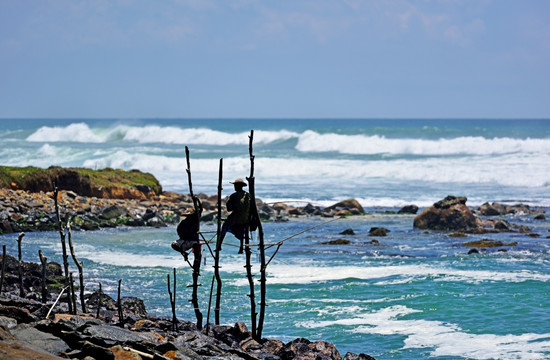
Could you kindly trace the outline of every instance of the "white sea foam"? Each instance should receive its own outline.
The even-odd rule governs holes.
[[[428,140],[424,139],[396,138],[395,139],[377,135],[368,136],[362,135],[320,134],[314,131],[308,130],[299,136],[296,149],[303,152],[336,152],[346,154],[359,154],[363,155],[376,154],[401,154],[424,155],[447,155],[456,154],[487,155],[517,153],[521,152],[530,153],[550,153],[550,139],[525,139],[497,138],[489,139],[481,137],[460,137],[449,139]]]
[[[120,141],[142,143],[157,143],[194,145],[198,144],[209,145],[247,145],[249,141],[249,132],[231,133],[204,128],[183,128],[171,126],[162,126],[152,125],[139,127],[133,126],[121,125],[106,129],[91,129],[86,123],[74,123],[64,127],[55,127],[43,126],[27,137],[26,141],[37,142],[69,142],[98,143],[112,141]],[[300,134],[284,130],[278,131],[255,131],[254,136],[255,143],[262,144],[285,140],[298,137]]]
[[[64,127],[53,127],[43,126],[27,137],[26,141],[37,142],[81,142],[96,143],[103,142],[104,138],[95,133],[84,123],[74,123]]]
[[[311,182],[320,183],[342,183],[357,184],[384,179],[392,181],[418,181],[424,183],[450,183],[483,184],[525,187],[550,187],[550,169],[547,165],[550,161],[550,154],[542,156],[534,156],[509,154],[501,156],[497,159],[488,157],[472,157],[456,158],[452,160],[441,158],[384,160],[374,161],[331,159],[285,159],[269,157],[257,158],[255,163],[256,177],[261,177],[264,183],[281,183],[281,179],[296,184]],[[170,181],[170,176],[176,173],[179,179],[186,166],[184,158],[177,158],[160,155],[150,155],[137,152],[131,153],[121,149],[111,154],[84,161],[83,166],[95,168],[108,167],[130,169],[138,169],[154,173],[166,186],[165,181]],[[192,163],[193,174],[208,179],[217,179],[219,159],[202,159]],[[224,174],[230,178],[236,176],[241,177],[249,171],[249,159],[242,157],[224,158]]]
[[[356,316],[329,321],[308,321],[299,325],[309,328],[317,328],[338,325],[351,327],[348,331],[356,333],[405,336],[403,349],[422,348],[432,348],[430,356],[436,357],[447,356],[465,357],[475,359],[546,359],[550,351],[550,334],[542,334],[528,333],[519,335],[473,334],[464,331],[457,325],[439,321],[421,320],[405,320],[400,318],[407,315],[422,312],[402,305],[397,305],[368,313],[364,313]]]
[[[503,272],[483,270],[465,270],[424,265],[402,265],[373,267],[363,266],[339,266],[323,267],[319,266],[287,265],[274,264],[270,267],[269,284],[305,284],[353,279],[370,280],[380,280],[380,285],[386,285],[392,282],[397,283],[419,281],[430,277],[435,281],[476,283],[501,281],[514,283],[530,281],[550,282],[550,275],[531,271],[509,272]],[[244,285],[247,279],[237,280],[239,285]]]

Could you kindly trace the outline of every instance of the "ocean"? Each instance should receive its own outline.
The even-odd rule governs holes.
[[[184,146],[189,146],[194,192],[216,194],[219,159],[224,158],[224,196],[232,193],[229,181],[249,175],[248,136],[254,129],[256,195],[266,202],[284,201],[297,205],[313,204],[325,207],[345,198],[356,198],[368,214],[325,223],[328,219],[312,217],[263,224],[267,242],[276,242],[316,225],[322,225],[286,241],[268,269],[268,304],[264,336],[289,341],[297,337],[333,342],[340,352],[367,353],[379,359],[550,359],[550,223],[525,213],[502,217],[512,223],[530,227],[533,235],[514,232],[453,238],[444,232],[428,232],[412,229],[414,216],[389,214],[410,203],[425,208],[448,195],[465,196],[471,209],[489,201],[507,204],[521,203],[546,210],[550,209],[550,120],[401,120],[315,119],[305,120],[245,119],[142,119],[128,120],[44,119],[14,120],[5,119],[0,122],[0,161],[2,165],[47,167],[53,165],[104,168],[137,169],[153,173],[167,191],[188,192]],[[149,313],[171,316],[166,277],[176,267],[178,276],[177,313],[179,319],[195,320],[190,300],[191,270],[169,246],[176,237],[175,227],[161,228],[124,228],[73,233],[77,256],[83,261],[87,286],[96,289],[100,280],[106,292],[115,298],[118,279],[123,279],[122,295],[143,297]],[[238,241],[228,235],[222,258],[223,297],[221,323],[231,324],[241,319],[249,325],[248,287],[243,266],[244,259],[233,246]],[[38,262],[38,248],[52,261],[61,262],[61,246],[57,232],[28,233],[23,240],[23,260]],[[519,244],[470,255],[462,243],[485,238]],[[213,262],[208,256],[201,276],[200,307],[206,317]],[[9,254],[17,255],[16,234],[0,235],[0,242],[7,245]],[[385,227],[391,232],[374,243],[368,233],[371,227]],[[327,241],[345,237],[352,242],[347,245],[322,245]],[[204,231],[215,230],[214,224],[202,224]],[[339,235],[351,227],[356,235]]]

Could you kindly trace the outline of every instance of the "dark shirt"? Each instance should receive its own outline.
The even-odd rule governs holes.
[[[228,218],[233,224],[244,224],[248,223],[249,219],[250,205],[250,195],[243,190],[234,193],[230,196],[226,203],[227,210],[232,212]]]

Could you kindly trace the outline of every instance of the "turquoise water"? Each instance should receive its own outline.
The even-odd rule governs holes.
[[[514,223],[527,225],[543,236],[535,238],[520,233],[473,235],[457,239],[438,232],[426,232],[412,229],[412,216],[370,214],[365,216],[336,220],[286,241],[268,269],[268,305],[264,336],[289,341],[297,337],[306,337],[312,340],[322,339],[334,343],[342,354],[348,351],[369,353],[379,359],[544,359],[550,357],[550,243],[546,237],[550,235],[548,222],[536,222],[526,215],[508,219]],[[107,293],[116,298],[117,279],[123,279],[123,295],[143,297],[149,313],[171,316],[166,277],[177,267],[177,318],[193,320],[194,314],[188,300],[190,296],[191,270],[168,245],[175,237],[175,228],[161,229],[113,229],[73,234],[77,255],[84,263],[87,287],[96,289],[100,280]],[[248,286],[243,266],[244,258],[237,254],[237,248],[226,244],[223,251],[222,276],[224,282],[221,322],[229,324],[242,319],[249,324]],[[57,233],[28,233],[23,242],[25,260],[38,261],[36,249],[42,249],[49,259],[61,262],[61,246]],[[277,241],[324,221],[318,217],[282,223],[264,223],[267,243]],[[490,250],[483,254],[467,255],[468,248],[460,246],[464,242],[487,237],[505,242],[517,241],[518,245],[505,252]],[[202,274],[199,297],[201,309],[206,318],[213,261],[208,255]],[[387,237],[378,237],[379,245],[370,244],[369,229],[373,226],[382,226],[392,230]],[[16,235],[12,234],[0,237],[8,246],[8,253],[16,254]],[[351,239],[351,245],[321,245],[322,241],[344,237]],[[348,228],[354,229],[356,236],[343,236],[338,233]],[[203,230],[215,229],[212,224],[204,224]],[[229,236],[226,242],[236,244],[236,240]]]
[[[474,207],[485,202],[525,203],[548,210],[550,206],[550,120],[368,120],[232,120],[50,120],[4,121],[0,123],[0,163],[10,165],[109,167],[150,171],[158,177],[166,190],[187,192],[183,146],[190,146],[194,191],[216,192],[219,158],[224,157],[224,182],[248,175],[248,133],[255,129],[256,183],[258,195],[266,201],[286,200],[326,205],[347,197],[356,197],[367,210],[367,216],[347,218],[325,224],[285,242],[268,270],[268,306],[264,335],[288,341],[300,336],[331,341],[342,352],[365,352],[379,359],[550,359],[550,223],[525,214],[504,217],[512,223],[529,226],[539,237],[516,233],[470,235],[466,238],[451,238],[445,233],[413,230],[413,216],[381,215],[378,210],[397,210],[400,206],[412,203],[424,208],[450,194],[468,197],[467,205]],[[150,313],[171,316],[165,276],[178,268],[177,316],[182,319],[194,319],[186,286],[192,282],[190,268],[168,246],[176,236],[175,227],[159,229],[109,229],[93,232],[78,232],[73,235],[78,257],[84,262],[87,286],[95,289],[99,280],[110,295],[115,297],[118,279],[123,279],[123,295],[143,297]],[[235,247],[225,245],[222,259],[224,287],[221,321],[230,324],[242,319],[249,324],[248,287],[243,266],[244,260]],[[23,241],[24,259],[38,262],[38,248],[51,260],[61,262],[61,247],[57,233],[28,233]],[[306,218],[283,223],[265,223],[266,242],[274,242],[327,220],[319,218]],[[519,243],[505,252],[494,249],[470,256],[461,243],[483,238]],[[206,317],[213,262],[208,256],[201,279],[200,306]],[[338,234],[349,227],[356,232],[350,245],[332,246],[320,243],[344,237]],[[375,245],[370,243],[369,228],[379,226],[392,230]],[[12,256],[16,254],[16,234],[0,236]],[[203,230],[214,230],[214,224],[202,224]],[[230,235],[225,241],[237,243]]]

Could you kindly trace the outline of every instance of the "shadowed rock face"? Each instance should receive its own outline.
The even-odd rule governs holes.
[[[446,196],[446,198],[434,204],[433,206],[426,209],[416,216],[413,224],[415,228],[424,229],[454,231],[459,230],[471,230],[479,227],[479,224],[475,216],[465,204],[467,200],[465,197]]]

